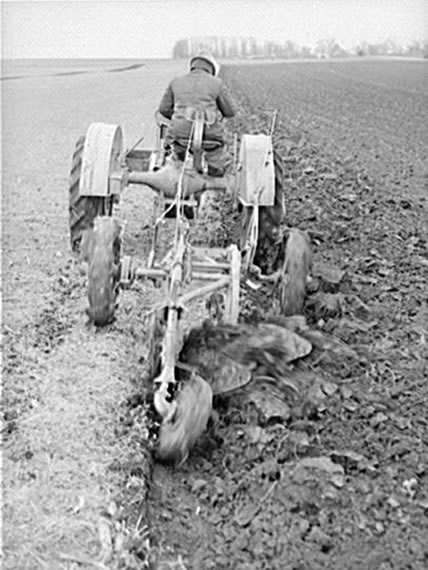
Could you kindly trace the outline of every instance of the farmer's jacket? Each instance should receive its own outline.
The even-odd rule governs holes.
[[[217,118],[212,125],[206,125],[204,131],[204,140],[223,140],[223,128],[221,122],[223,117],[229,118],[235,116],[235,108],[225,84],[221,78],[214,76],[202,69],[194,69],[187,74],[173,79],[166,89],[159,106],[159,112],[164,116],[172,120],[170,132],[176,138],[185,138],[189,136],[192,123],[185,118],[186,108],[191,107],[205,109]]]

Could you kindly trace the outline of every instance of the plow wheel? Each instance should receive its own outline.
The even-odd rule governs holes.
[[[84,231],[92,228],[95,217],[100,216],[111,216],[113,207],[113,196],[102,197],[104,196],[81,196],[79,190],[85,137],[83,136],[78,139],[73,156],[72,164],[69,181],[69,222],[71,249],[76,254],[80,253],[82,236]]]
[[[286,245],[285,255],[279,287],[279,293],[281,314],[285,316],[300,315],[303,311],[306,292],[306,285],[312,261],[311,241],[307,232],[292,228],[289,232]]]
[[[96,326],[103,326],[113,321],[115,311],[118,292],[120,269],[120,254],[121,240],[119,223],[110,216],[95,217],[94,228],[86,231],[82,245],[82,253],[88,264],[88,295],[89,307],[87,311],[89,317]]]

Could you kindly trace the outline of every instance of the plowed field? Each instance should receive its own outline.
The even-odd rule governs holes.
[[[285,164],[287,225],[311,231],[314,251],[314,282],[304,309],[310,327],[347,344],[347,352],[321,351],[298,363],[292,372],[313,381],[303,398],[291,402],[288,420],[266,421],[254,408],[246,390],[214,402],[218,417],[182,467],[174,469],[153,463],[151,452],[152,415],[146,397],[150,388],[144,380],[144,364],[147,353],[147,314],[159,299],[160,291],[144,282],[121,294],[116,322],[99,331],[85,324],[85,281],[67,247],[67,174],[75,141],[91,121],[127,122],[132,139],[139,138],[140,106],[148,124],[167,80],[183,70],[176,64],[151,63],[119,73],[96,72],[74,76],[27,77],[4,82],[3,245],[4,568],[14,569],[106,568],[209,569],[340,569],[422,570],[428,566],[428,413],[427,361],[428,191],[428,79],[425,61],[360,61],[233,65],[222,71],[237,101],[239,114],[228,126],[239,133],[269,132],[273,111],[277,111],[273,141]],[[128,220],[125,249],[142,262],[150,244],[152,191],[133,188],[124,196],[124,216]],[[236,218],[227,199],[214,198],[193,231],[195,239],[220,246],[236,237]],[[317,287],[317,276],[328,268],[341,278],[331,280],[329,290]],[[242,323],[252,320],[246,301],[242,306]]]

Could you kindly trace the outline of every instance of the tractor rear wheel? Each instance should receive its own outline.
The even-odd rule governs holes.
[[[284,195],[285,185],[284,178],[285,178],[283,157],[277,152],[279,151],[274,150],[273,154],[275,174],[275,203],[280,202],[283,208],[283,217],[285,214]]]
[[[121,232],[119,223],[113,217],[103,216],[95,219],[94,228],[86,231],[82,244],[82,252],[84,260],[88,262],[88,296],[89,306],[87,313],[91,321],[98,326],[103,326],[113,321],[119,289],[120,267]]]
[[[273,151],[275,194],[273,206],[243,206],[241,214],[240,242],[240,248],[245,254],[243,262],[244,266],[248,267],[253,261],[257,265],[263,265],[263,260],[266,249],[271,249],[271,240],[276,238],[272,235],[274,231],[278,231],[285,215],[284,196],[284,165],[281,155],[275,150]],[[254,211],[257,207],[258,211]]]
[[[80,253],[82,237],[84,231],[93,228],[94,219],[98,216],[111,216],[113,207],[113,197],[81,196],[79,191],[85,136],[81,136],[77,141],[73,156],[69,182],[69,223],[71,248],[74,253],[78,254]]]

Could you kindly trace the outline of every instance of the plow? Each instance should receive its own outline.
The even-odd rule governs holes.
[[[251,366],[236,364],[226,371],[230,382],[215,387],[199,375],[196,367],[187,367],[180,360],[184,336],[183,313],[194,301],[205,298],[209,316],[223,325],[238,326],[241,284],[256,275],[258,279],[279,283],[281,312],[285,314],[301,313],[310,260],[310,245],[304,232],[288,229],[282,237],[280,230],[284,220],[283,179],[280,158],[273,147],[274,114],[268,134],[243,134],[240,139],[235,135],[231,151],[232,165],[229,173],[212,177],[205,160],[206,144],[202,135],[207,119],[202,111],[192,109],[188,119],[192,121],[191,135],[179,152],[165,152],[165,137],[169,123],[157,115],[158,139],[155,149],[139,148],[139,142],[128,151],[123,151],[123,135],[121,126],[95,122],[77,142],[71,170],[69,199],[71,248],[84,264],[88,291],[88,317],[97,326],[105,326],[114,320],[120,289],[130,288],[135,281],[151,279],[162,286],[165,300],[163,306],[153,311],[148,362],[153,383],[154,406],[161,419],[158,450],[158,458],[180,463],[185,460],[195,440],[205,430],[212,408],[213,394],[229,390],[232,376],[234,390],[251,381]],[[135,266],[134,260],[123,252],[124,228],[120,205],[122,194],[131,185],[145,186],[155,191],[154,212],[150,251],[144,266]],[[207,191],[223,192],[231,196],[240,215],[239,243],[231,243],[222,248],[192,245],[191,227],[204,205],[204,197]],[[257,263],[261,242],[271,243],[285,238],[284,257],[273,275],[264,275]],[[165,220],[173,218],[173,238],[166,254],[159,245],[159,235]]]

